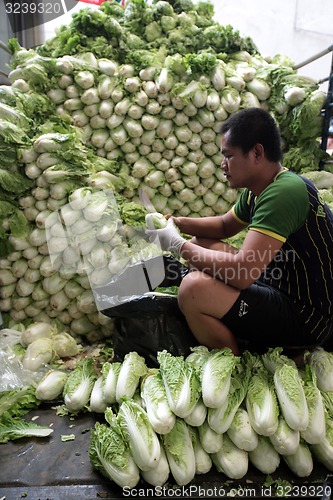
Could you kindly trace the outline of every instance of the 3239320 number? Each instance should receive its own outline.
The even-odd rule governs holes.
[[[63,8],[61,2],[36,2],[32,1],[28,2],[24,2],[8,1],[5,4],[5,9],[7,14],[17,15],[32,14],[46,14],[59,15],[63,13]]]

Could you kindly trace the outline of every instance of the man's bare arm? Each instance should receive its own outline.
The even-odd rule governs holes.
[[[211,275],[238,289],[244,289],[248,287],[257,280],[282,246],[283,242],[277,239],[254,230],[250,230],[247,235],[240,250],[236,253],[232,253],[209,249],[200,247],[191,242],[186,242],[182,247],[181,252],[181,256],[189,262],[191,267]]]
[[[246,226],[236,219],[231,210],[230,209],[227,213],[221,216],[215,216],[198,218],[192,217],[174,217],[173,220],[182,233],[200,238],[223,239],[227,238],[236,234],[246,227]]]

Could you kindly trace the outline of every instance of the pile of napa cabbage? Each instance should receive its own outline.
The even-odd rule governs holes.
[[[225,478],[235,480],[246,477],[251,464],[263,475],[278,473],[282,461],[297,478],[310,477],[317,463],[333,471],[333,443],[332,439],[333,417],[333,355],[322,348],[316,348],[305,353],[303,366],[299,367],[277,347],[261,355],[245,351],[239,356],[233,355],[230,349],[210,350],[203,346],[195,346],[188,356],[174,356],[164,350],[157,353],[158,366],[150,367],[142,356],[133,351],[128,353],[123,360],[108,358],[98,364],[95,357],[89,355],[79,360],[71,370],[45,364],[42,377],[27,387],[4,392],[0,400],[0,440],[3,432],[3,442],[22,437],[15,429],[20,416],[44,401],[59,403],[57,409],[61,414],[68,413],[74,418],[82,412],[94,412],[98,418],[90,434],[89,457],[94,468],[121,487],[135,487],[142,478],[148,485],[161,486],[173,480],[178,485],[185,485],[195,480],[195,475],[208,473],[214,467]],[[43,333],[35,329],[24,336],[27,343]],[[47,430],[37,430],[35,435],[48,436]],[[10,415],[14,416],[12,434],[10,427]]]
[[[197,217],[224,214],[238,198],[239,191],[229,188],[220,168],[220,126],[229,115],[249,106],[259,106],[271,112],[280,126],[285,154],[284,165],[296,171],[317,170],[328,155],[320,149],[321,111],[326,97],[314,80],[302,76],[293,70],[291,60],[276,55],[270,61],[262,57],[251,39],[242,36],[230,26],[223,27],[214,21],[212,5],[208,2],[185,0],[175,2],[131,0],[124,9],[106,1],[98,10],[84,9],[74,15],[71,24],[60,28],[53,39],[34,49],[25,49],[14,39],[7,41],[12,54],[9,86],[0,85],[0,309],[8,326],[36,321],[58,321],[73,335],[83,336],[91,341],[112,335],[113,321],[98,312],[91,288],[107,282],[145,248],[141,235],[130,229],[144,224],[145,211],[139,202],[138,188],[143,186],[158,212]],[[134,249],[128,247],[128,230],[135,241]],[[326,196],[332,184],[325,184]]]

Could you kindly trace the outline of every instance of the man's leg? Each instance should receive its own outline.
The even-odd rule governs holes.
[[[221,319],[229,310],[238,298],[240,291],[227,285],[222,281],[213,278],[207,274],[200,271],[193,271],[184,277],[179,288],[178,299],[180,309],[185,316],[188,324],[193,334],[200,343],[210,348],[218,348],[229,347],[235,355],[239,355],[239,351],[235,337],[227,327],[223,323]]]

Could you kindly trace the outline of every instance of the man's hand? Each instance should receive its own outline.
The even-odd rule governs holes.
[[[158,238],[160,243],[161,249],[165,251],[170,251],[174,253],[178,256],[180,256],[180,251],[182,246],[186,241],[179,233],[174,223],[172,218],[169,218],[166,227],[161,229],[153,230],[146,230],[146,234],[150,237],[150,241],[154,241]]]

